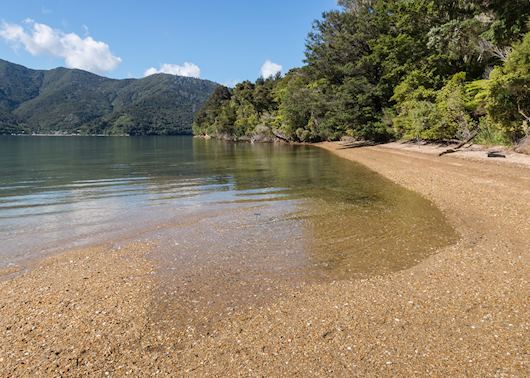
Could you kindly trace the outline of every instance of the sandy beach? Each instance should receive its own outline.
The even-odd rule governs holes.
[[[154,262],[150,257],[158,246],[147,243],[135,243],[119,248],[106,245],[69,252],[47,258],[24,274],[0,282],[0,376],[120,376],[128,374],[135,376],[167,375],[176,376],[452,376],[528,376],[530,343],[530,240],[530,165],[526,156],[516,155],[516,161],[503,161],[459,154],[438,157],[435,149],[405,146],[397,144],[347,149],[339,143],[323,143],[318,146],[361,164],[432,201],[444,214],[459,236],[458,242],[441,250],[412,268],[372,278],[308,284],[295,288],[262,304],[247,306],[217,320],[206,334],[181,321],[161,327],[156,313],[158,293]]]

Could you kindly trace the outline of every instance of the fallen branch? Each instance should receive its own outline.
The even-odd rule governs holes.
[[[271,128],[271,131],[272,133],[275,137],[288,143],[292,143],[291,142],[288,138]]]
[[[443,156],[443,155],[456,152],[464,146],[469,143],[478,135],[479,131],[477,130],[473,132],[470,137],[458,145],[454,148],[451,148],[444,151],[438,154],[440,155],[437,156]]]

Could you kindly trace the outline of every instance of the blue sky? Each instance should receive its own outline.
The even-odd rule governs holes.
[[[260,76],[262,67],[267,74],[275,72],[281,64],[283,72],[303,63],[305,39],[315,18],[319,18],[322,12],[336,7],[336,0],[270,0],[263,2],[249,0],[141,1],[78,1],[66,0],[28,1],[20,0],[0,2],[0,57],[32,68],[46,69],[61,66],[81,68],[114,78],[141,77],[147,74],[161,71],[196,76],[226,84],[248,79],[253,80]]]

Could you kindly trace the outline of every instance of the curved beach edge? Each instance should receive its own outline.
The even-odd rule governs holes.
[[[152,303],[157,300],[152,265],[146,255],[154,246],[135,244],[120,249],[94,248],[71,252],[45,259],[38,267],[11,280],[0,282],[0,376],[57,374],[68,375],[99,374],[168,375],[351,375],[355,376],[466,375],[482,376],[505,375],[528,376],[529,329],[530,325],[529,296],[530,170],[522,165],[468,159],[457,156],[443,156],[386,145],[344,149],[340,143],[323,143],[318,146],[342,157],[362,164],[393,181],[426,197],[442,210],[462,239],[456,244],[445,248],[411,269],[375,278],[307,285],[268,305],[241,310],[213,325],[208,335],[198,335],[188,327],[159,328],[152,320]]]

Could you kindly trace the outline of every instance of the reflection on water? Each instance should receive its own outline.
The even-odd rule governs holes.
[[[257,278],[264,271],[291,274],[302,271],[339,278],[354,274],[392,271],[413,265],[439,247],[450,243],[455,236],[440,212],[424,199],[395,185],[366,169],[316,148],[303,146],[237,144],[183,137],[98,138],[94,137],[0,137],[0,266],[42,253],[102,241],[142,236],[159,240],[170,270],[186,268],[190,272],[214,263],[216,267],[225,266],[224,273],[238,266],[253,271]]]

